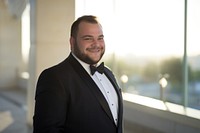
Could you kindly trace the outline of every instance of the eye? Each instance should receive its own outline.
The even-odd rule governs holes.
[[[104,37],[102,36],[98,38],[99,41],[104,40]]]
[[[83,40],[90,41],[94,40],[93,39],[93,37],[84,37]]]

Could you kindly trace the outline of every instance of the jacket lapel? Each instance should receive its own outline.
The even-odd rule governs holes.
[[[105,112],[112,121],[114,122],[111,111],[110,110],[109,106],[106,100],[101,92],[98,88],[98,87],[93,80],[88,74],[78,61],[74,58],[72,54],[70,54],[69,59],[70,62],[73,67],[78,74],[79,72],[80,77],[84,82],[95,96]]]
[[[121,92],[121,90],[118,85],[116,80],[115,79],[114,75],[111,73],[109,69],[105,68],[105,74],[112,84],[115,89],[118,96],[118,105],[119,109],[118,112],[118,125],[121,125],[121,123],[119,123],[120,122],[122,121],[123,113],[123,100]],[[122,127],[119,128],[119,129],[120,130]]]

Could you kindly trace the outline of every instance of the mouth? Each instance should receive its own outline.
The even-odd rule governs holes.
[[[89,48],[88,51],[93,53],[100,52],[102,50],[99,48]]]

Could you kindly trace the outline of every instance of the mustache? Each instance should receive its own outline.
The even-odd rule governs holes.
[[[103,48],[96,46],[94,46],[86,49],[91,50],[99,50]]]

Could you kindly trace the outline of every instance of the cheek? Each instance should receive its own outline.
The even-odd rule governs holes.
[[[105,48],[105,43],[103,43],[105,42],[101,43],[101,47]]]
[[[86,47],[87,49],[87,44],[83,43],[84,42],[80,42],[77,44],[80,50],[81,51],[85,51]]]

